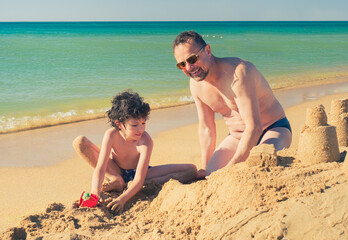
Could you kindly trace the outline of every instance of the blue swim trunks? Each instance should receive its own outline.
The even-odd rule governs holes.
[[[135,175],[136,171],[136,169],[124,169],[120,168],[121,172],[121,175],[125,183],[129,183],[127,182],[134,180]],[[148,169],[152,167],[150,166],[149,166]]]
[[[292,132],[290,124],[287,118],[285,117],[281,119],[272,124],[263,131],[258,141],[257,145],[259,144],[262,138],[266,132],[273,128],[279,127],[283,127],[289,129],[291,133]]]

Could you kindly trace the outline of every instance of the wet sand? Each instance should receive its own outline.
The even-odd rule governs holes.
[[[73,157],[75,153],[71,145],[74,138],[79,135],[85,135],[95,143],[100,144],[105,130],[110,127],[106,118],[86,121],[20,132],[0,135],[0,167],[19,167],[48,166],[53,165]],[[155,110],[151,112],[150,119],[147,123],[147,130],[153,137],[160,132],[191,124],[197,122],[197,114],[194,104],[189,105]],[[276,96],[285,109],[298,104],[312,101],[324,96],[337,93],[348,92],[348,83],[341,82],[332,84],[312,86],[297,88],[275,90]],[[220,119],[219,114],[215,118]]]

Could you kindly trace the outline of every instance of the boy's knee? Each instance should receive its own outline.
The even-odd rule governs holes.
[[[84,145],[87,139],[86,137],[81,135],[81,136],[76,137],[73,141],[73,144],[72,144],[75,150],[77,150],[81,149],[81,146]]]

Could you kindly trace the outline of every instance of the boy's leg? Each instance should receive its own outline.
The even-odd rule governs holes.
[[[145,181],[145,183],[149,183],[153,181],[162,184],[166,182],[171,179],[175,179],[183,183],[187,183],[196,180],[197,174],[197,169],[195,165],[191,164],[168,164],[166,165],[154,166],[148,169],[147,175]]]
[[[73,142],[73,146],[75,150],[80,156],[81,157],[94,168],[96,167],[100,150],[97,146],[90,141],[87,137],[83,136],[79,136],[75,138]]]
[[[85,136],[78,136],[73,142],[73,146],[76,152],[86,161],[94,168],[96,167],[98,160],[100,149]],[[106,171],[105,177],[110,181],[103,184],[102,191],[110,191],[112,190],[121,191],[125,188],[125,183],[121,175],[121,170],[113,160],[114,159],[110,159]]]

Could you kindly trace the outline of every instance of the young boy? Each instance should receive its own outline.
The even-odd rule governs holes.
[[[90,164],[95,169],[92,177],[91,196],[88,200],[80,200],[81,206],[96,207],[101,192],[114,190],[121,192],[128,183],[128,188],[117,199],[109,199],[108,208],[117,213],[122,212],[125,203],[141,189],[144,183],[154,181],[161,184],[172,178],[184,183],[196,180],[197,172],[196,166],[192,164],[172,164],[149,167],[149,162],[153,146],[153,142],[150,136],[145,130],[146,121],[148,117],[150,110],[149,104],[145,103],[139,95],[130,91],[123,91],[114,97],[112,101],[112,108],[106,112],[112,127],[105,132],[100,149],[85,137],[81,136],[77,137],[73,142],[73,146],[78,154]],[[105,176],[109,181],[103,185]]]

